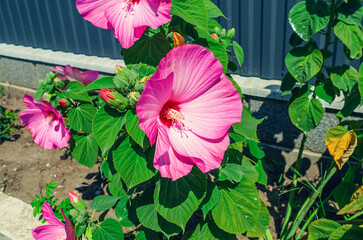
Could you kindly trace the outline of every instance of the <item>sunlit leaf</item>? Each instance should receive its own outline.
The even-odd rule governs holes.
[[[265,204],[260,200],[261,204],[261,206],[258,216],[259,214],[258,219],[255,226],[253,230],[248,230],[246,236],[250,238],[264,237],[266,230],[268,227],[270,220],[270,216],[267,208]]]
[[[344,65],[342,66],[335,67],[329,68],[327,68],[327,70],[330,75],[331,80],[334,85],[335,86],[339,89],[345,91],[351,90],[353,86],[357,83],[358,79],[358,74],[357,70],[353,67],[348,65]]]
[[[95,107],[92,105],[87,103],[85,104],[81,104],[76,107],[71,108],[71,109],[68,116],[70,127],[74,129],[75,130],[80,131],[86,133],[90,133],[92,130],[92,121],[97,111]]]
[[[343,21],[348,24],[355,24],[359,26],[361,25],[361,22],[363,14],[363,8],[359,0],[351,0],[346,3],[341,4],[338,11],[338,19]]]
[[[362,105],[363,103],[363,62],[362,62],[359,69],[358,82],[358,87],[360,94],[360,105]]]
[[[350,224],[346,224],[334,230],[329,237],[329,240],[357,240],[362,238],[363,234],[363,228]]]
[[[340,170],[342,167],[352,154],[357,144],[357,137],[354,131],[349,131],[342,126],[337,126],[328,130],[325,137],[325,142],[330,153],[333,157],[339,168]]]
[[[310,224],[308,230],[309,228],[308,240],[320,240],[327,239],[333,231],[341,226],[340,224],[332,220],[326,219],[318,219]]]
[[[123,240],[124,238],[123,230],[121,225],[117,220],[110,218],[109,218],[104,221],[97,227],[93,233],[93,235],[92,239],[99,240]]]
[[[356,25],[348,24],[342,21],[340,21],[335,25],[334,30],[334,32],[337,37],[343,42],[345,46],[349,48],[350,52],[350,57],[352,58],[356,58],[356,57],[361,55],[363,44],[363,33],[360,27]]]

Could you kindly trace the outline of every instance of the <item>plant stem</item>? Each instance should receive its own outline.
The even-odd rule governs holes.
[[[281,240],[285,239],[285,234],[287,226],[288,223],[291,216],[293,202],[294,202],[295,191],[291,191],[289,195],[289,199],[286,211],[285,218],[282,228],[281,235]],[[304,134],[301,143],[297,159],[295,168],[298,172],[300,169],[302,155],[306,141],[308,135]],[[298,173],[294,172],[291,189],[296,188],[297,184],[297,174]]]
[[[363,215],[363,211],[360,212],[347,219],[348,221],[351,220],[352,220],[362,215]]]
[[[329,167],[329,172],[326,178],[327,179],[322,180],[316,192],[313,192],[311,197],[305,207],[300,210],[301,214],[300,213],[291,226],[288,230],[288,235],[287,237],[288,239],[292,237],[295,233],[297,229],[300,224],[311,207],[314,203],[316,199],[321,193],[323,189],[326,184],[335,173],[337,170],[337,166],[333,161],[332,164],[330,168]]]

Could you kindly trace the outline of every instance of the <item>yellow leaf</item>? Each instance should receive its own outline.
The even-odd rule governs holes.
[[[185,41],[183,36],[177,32],[173,32],[173,39],[174,47],[177,47],[185,44]]]
[[[352,202],[357,199],[363,197],[363,186],[362,186],[356,190],[352,195],[350,201],[351,202]]]
[[[329,130],[326,135],[325,140],[326,145],[330,153],[333,157],[339,168],[340,169],[342,168],[344,164],[348,161],[349,157],[352,155],[357,144],[357,137],[354,131],[349,131],[342,126],[338,126],[330,129]]]

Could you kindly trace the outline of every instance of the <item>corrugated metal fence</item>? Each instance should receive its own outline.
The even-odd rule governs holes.
[[[75,6],[75,0],[0,0],[0,42],[47,49],[113,58],[120,58],[121,47],[116,43],[111,30],[105,30],[95,27],[81,17]],[[287,53],[291,48],[288,43],[292,30],[288,22],[288,13],[292,7],[298,0],[213,0],[221,9],[228,19],[219,19],[224,28],[236,28],[236,39],[243,47],[245,54],[245,62],[239,73],[244,76],[254,76],[266,79],[281,79],[286,69],[284,65],[284,59]],[[329,48],[335,54],[327,64],[332,65],[340,65],[347,61],[342,50],[342,46],[335,44]],[[316,41],[323,46],[324,38],[317,35]],[[355,61],[354,66],[358,68],[359,62]]]

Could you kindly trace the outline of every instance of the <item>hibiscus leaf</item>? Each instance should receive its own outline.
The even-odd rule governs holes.
[[[131,47],[127,49],[122,49],[122,53],[124,60],[126,64],[139,64],[140,62],[148,64],[152,66],[157,66],[162,58],[166,56],[167,53],[171,50],[170,45],[166,38],[161,32],[157,34],[150,37],[144,35]]]
[[[200,239],[217,240],[237,240],[237,239],[236,235],[231,234],[227,233],[222,230],[218,228],[214,222],[210,220],[206,221],[204,221],[198,224],[195,230],[190,237],[184,238],[190,240],[194,239],[196,240]]]
[[[335,25],[334,30],[335,35],[339,38],[350,51],[350,58],[360,58],[361,54],[362,54],[363,40],[363,33],[360,27],[354,24],[347,24],[342,21],[340,21]]]
[[[91,100],[89,96],[86,92],[82,92],[85,87],[82,83],[76,81],[72,81],[67,85],[67,89],[62,91],[64,97],[69,98],[75,100],[79,100],[89,102],[91,102]]]
[[[72,152],[72,157],[78,161],[80,163],[90,168],[92,168],[95,163],[96,163],[98,155],[98,145],[96,140],[93,135],[89,134],[91,135],[85,136],[76,136],[75,141],[76,139],[76,143],[74,149],[70,152]]]
[[[244,137],[248,140],[258,141],[257,134],[256,135],[257,130],[257,126],[264,120],[262,119],[257,119],[255,118],[243,108],[242,117],[241,122],[233,124],[232,127],[233,132],[234,132]]]
[[[114,88],[113,79],[113,77],[109,76],[107,77],[103,77],[96,80],[92,82],[83,89],[82,92],[86,92],[88,91],[101,89],[106,88],[110,89]]]
[[[97,240],[123,240],[124,238],[123,230],[121,225],[117,220],[110,218],[108,218],[99,225],[95,230],[92,235],[92,239]]]
[[[207,30],[208,28],[208,13],[206,5],[204,0],[173,0],[172,2],[173,4],[171,10],[171,14],[173,14],[182,18],[187,22],[192,24],[203,28]]]
[[[150,161],[147,161],[147,156],[140,147],[136,146],[131,146],[132,141],[130,137],[123,138],[123,140],[113,152],[112,151],[114,166],[117,171],[126,184],[129,189],[151,178],[155,175],[155,169]]]
[[[129,201],[128,197],[120,200],[117,204],[115,208],[115,213],[116,217],[120,220],[120,224],[125,227],[131,227],[140,224],[140,223],[136,215],[136,207],[135,205],[136,201]]]
[[[182,229],[176,225],[167,221],[156,211],[156,207],[153,200],[154,187],[150,187],[145,190],[142,194],[138,201],[136,212],[139,219],[143,226],[157,232],[162,232],[168,239],[172,236],[176,235],[182,231]]]
[[[203,0],[205,1],[206,9],[207,7],[208,17],[211,18],[216,18],[220,16],[224,17],[225,18],[226,18],[219,8],[219,7],[214,4],[211,0]]]
[[[90,208],[97,212],[101,212],[109,209],[114,206],[119,199],[119,197],[110,196],[106,195],[99,195],[101,196],[96,196],[92,201],[90,205]]]
[[[342,226],[341,226],[333,231],[329,237],[329,240],[344,240],[361,239],[361,238],[363,235],[363,228],[351,224],[347,224]]]
[[[341,225],[336,222],[332,220],[326,219],[318,219],[310,224],[308,228],[309,230],[308,239],[316,240],[321,239],[327,239],[333,231],[341,226]]]
[[[192,171],[186,176],[175,181],[167,178],[161,178],[158,182],[154,194],[154,200],[158,213],[168,221],[173,223],[185,230],[185,226],[192,215],[198,208],[206,193],[207,181],[205,174],[201,173],[195,166]]]
[[[69,112],[68,118],[70,127],[74,129],[75,130],[80,131],[86,133],[90,133],[92,130],[92,121],[97,111],[95,107],[90,104],[86,103],[87,104],[82,104],[76,107],[72,108]]]
[[[261,205],[258,194],[257,190],[253,181],[249,178],[243,177],[242,181],[236,186],[232,188],[225,186],[219,191],[219,200],[214,208],[213,207],[212,214],[213,218],[218,227],[225,231],[229,233],[236,234],[241,234],[254,229],[258,218]]]
[[[139,124],[139,119],[137,115],[130,110],[126,113],[125,119],[126,117],[126,129],[128,133],[135,142],[143,148],[145,149],[146,148],[149,146],[148,140],[146,137],[146,135],[143,130],[141,130],[138,124]]]
[[[206,219],[207,215],[208,214],[210,210],[212,210],[217,203],[219,198],[219,190],[217,186],[216,185],[212,185],[209,181],[208,184],[208,186],[206,196],[203,200],[202,204],[201,205],[201,211],[202,209],[204,219]]]
[[[246,236],[249,238],[257,238],[262,237],[264,236],[269,224],[270,218],[270,216],[267,208],[264,203],[260,200],[261,206],[258,216],[258,220],[257,220],[256,224],[252,230],[248,230]]]
[[[241,164],[242,153],[236,150],[232,149],[228,149],[225,153],[223,161],[223,166],[219,173],[220,175],[218,179],[220,181],[225,181],[227,180],[233,183],[237,183],[241,181],[243,173],[242,171]]]
[[[348,65],[342,65],[344,66],[339,66],[328,68],[327,69],[328,72],[330,76],[332,82],[334,86],[341,90],[346,91],[344,92],[351,90],[353,86],[357,83],[358,79],[358,74],[357,70],[353,67]]]
[[[106,105],[101,107],[95,115],[93,119],[92,126],[93,133],[102,151],[103,152],[107,151],[114,143],[119,132],[125,123],[125,119],[122,113]]]

